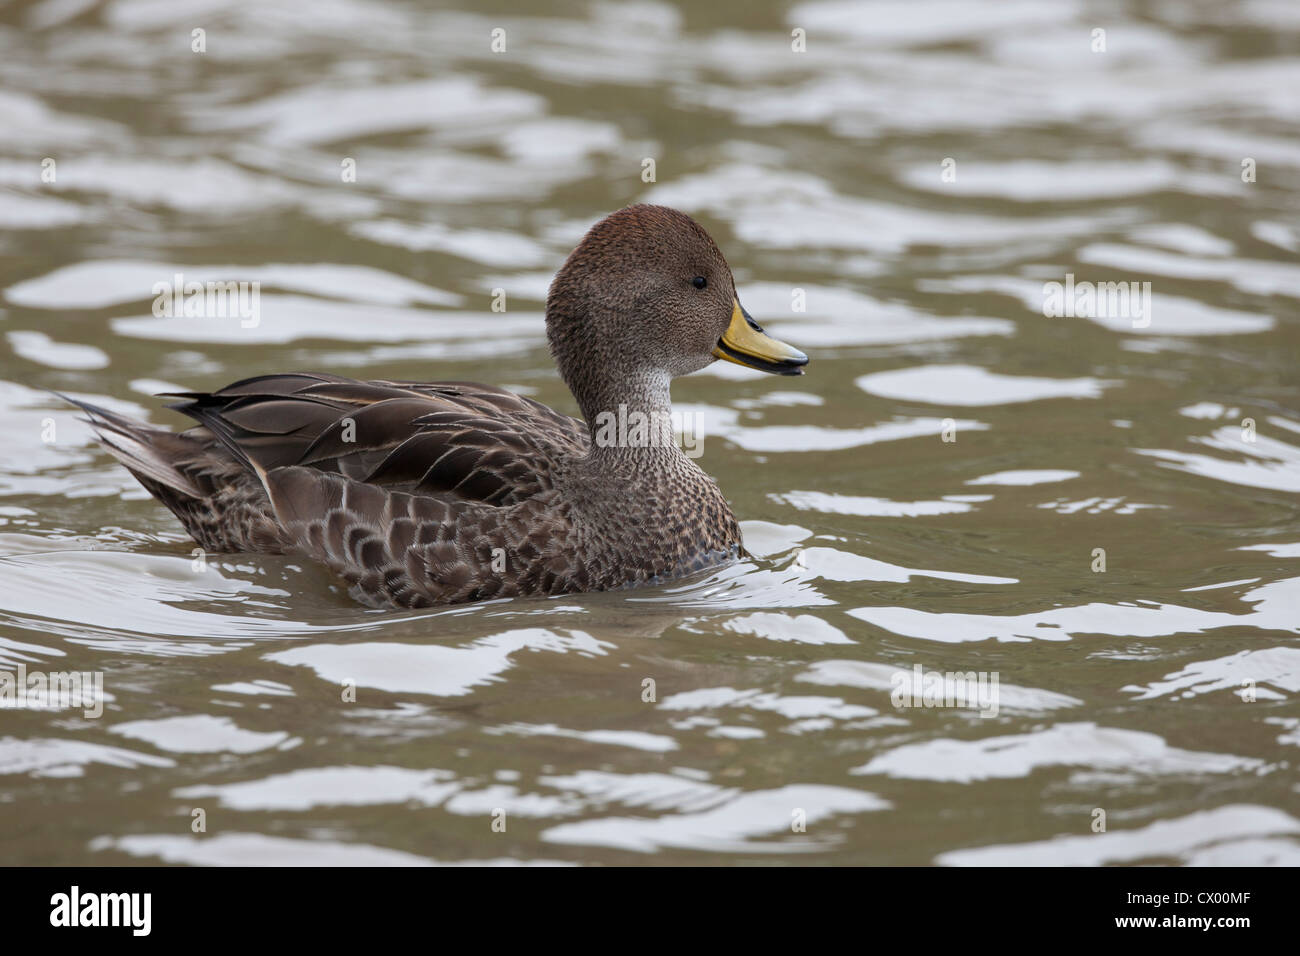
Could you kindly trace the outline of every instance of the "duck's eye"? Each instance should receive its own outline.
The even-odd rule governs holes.
[[[693,278],[692,283],[696,289],[704,289],[707,285],[707,279],[702,276],[697,276]]]

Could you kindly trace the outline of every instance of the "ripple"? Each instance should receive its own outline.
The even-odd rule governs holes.
[[[1021,160],[1004,163],[961,163],[958,177],[952,182],[942,182],[937,165],[909,169],[900,178],[912,188],[964,196],[996,197],[1020,202],[1081,201],[1144,195],[1177,187],[1194,191],[1227,191],[1231,185],[1215,188],[1214,184],[1223,180],[1193,174],[1166,161],[1147,159],[1130,162],[1048,162]]]
[[[1033,0],[1011,0],[986,9],[976,9],[961,0],[925,0],[919,3],[906,0],[879,0],[867,8],[851,0],[818,0],[793,7],[787,21],[833,35],[846,35],[892,48],[911,45],[921,46],[956,41],[969,41],[984,36],[996,36],[1006,32],[1054,26],[1064,19],[1073,19],[1083,8],[1074,0],[1044,5]]]
[[[12,230],[54,229],[66,227],[86,222],[92,222],[99,218],[98,214],[73,202],[49,196],[31,196],[14,193],[6,189],[0,189],[0,225]]]
[[[516,234],[477,229],[453,230],[439,224],[414,225],[392,220],[359,222],[349,228],[353,234],[373,241],[417,251],[436,250],[495,267],[511,266],[526,267],[551,262],[554,256],[538,243]]]
[[[1245,460],[1234,461],[1200,454],[1158,449],[1132,449],[1138,454],[1157,459],[1162,467],[1247,487],[1293,492],[1300,491],[1300,447],[1263,435],[1251,435],[1248,440],[1243,440],[1243,428],[1225,425],[1207,437],[1198,436],[1191,439],[1194,443],[1232,454],[1246,456]]]
[[[468,124],[508,123],[535,117],[543,111],[545,102],[539,95],[519,90],[488,88],[472,76],[358,87],[350,86],[330,88],[318,85],[285,92],[250,103],[196,112],[193,124],[210,132],[257,128],[266,142],[278,144],[309,145],[395,132],[429,128],[458,128]]]
[[[110,732],[149,743],[158,749],[174,753],[228,753],[249,754],[280,746],[289,741],[289,734],[281,731],[267,732],[254,732],[239,727],[229,718],[198,714],[150,720],[130,721],[116,724],[109,728]]]
[[[892,804],[870,793],[829,786],[791,785],[779,789],[746,793],[717,808],[696,813],[668,814],[656,818],[622,817],[597,818],[551,827],[540,835],[545,842],[572,845],[601,846],[651,854],[665,848],[677,848],[745,853],[798,853],[821,848],[827,842],[816,837],[816,824],[839,814],[862,813],[889,809]],[[753,838],[789,832],[796,813],[801,811],[813,834],[797,839],[759,841]]]
[[[121,335],[158,341],[246,345],[284,344],[301,340],[321,339],[362,342],[425,341],[424,349],[436,348],[442,357],[500,354],[504,341],[521,338],[540,345],[544,332],[544,315],[533,313],[512,313],[429,311],[370,306],[362,313],[356,305],[274,293],[259,295],[259,314],[244,319],[238,315],[191,317],[129,317],[110,320],[111,329]],[[485,345],[482,340],[483,329],[492,329],[494,341]]]
[[[1212,336],[1263,333],[1275,327],[1272,316],[1224,308],[1194,299],[1166,294],[1153,286],[1149,308],[1149,325],[1135,327],[1132,319],[1120,316],[1079,316],[1085,320],[1113,331],[1142,336]],[[1057,323],[1072,321],[1067,319],[1042,317],[1046,298],[1045,283],[1037,280],[1006,276],[962,276],[938,280],[928,280],[921,285],[927,291],[961,294],[975,292],[997,292],[1020,299],[1026,309],[1048,322]],[[1103,281],[1147,281],[1139,272],[1136,278],[1132,275],[1106,277]]]
[[[766,325],[768,316],[781,322],[781,334],[808,347],[826,346],[840,348],[851,345],[892,344],[994,335],[1007,336],[1014,334],[1015,324],[1005,319],[964,316],[937,317],[923,314],[909,305],[884,301],[842,288],[803,283],[796,287],[770,282],[746,282],[740,290],[747,309]],[[802,312],[792,312],[794,288],[802,293]]]
[[[1229,805],[1172,819],[1155,821],[1143,827],[1077,836],[1064,835],[1043,841],[950,851],[935,858],[937,864],[959,866],[1094,866],[1167,860],[1184,865],[1235,866],[1300,865],[1300,823],[1280,809],[1250,805]]]
[[[223,807],[240,811],[302,812],[317,807],[362,806],[409,803],[431,806],[438,805],[461,787],[452,781],[455,775],[445,770],[417,770],[383,765],[367,767],[352,766],[308,768],[243,782],[218,785],[201,785],[179,788],[173,794],[176,798],[200,800],[212,797]]]
[[[186,864],[202,866],[292,866],[315,867],[360,866],[433,866],[435,861],[406,852],[371,846],[359,842],[339,843],[287,838],[254,833],[229,832],[202,838],[161,834],[138,834],[129,836],[100,838],[91,843],[90,849],[99,852],[111,850],[140,858],[154,858],[166,863]],[[487,865],[490,861],[477,861]]]
[[[910,682],[912,671],[898,666],[853,660],[831,660],[817,661],[795,677],[796,681],[831,686],[843,686],[891,692],[899,686],[900,674]],[[1083,706],[1084,701],[1071,696],[1043,689],[1024,687],[999,681],[996,691],[998,709],[1016,713],[1041,713]],[[943,689],[944,699],[964,699],[965,691],[957,692],[957,680],[949,676],[952,672],[965,673],[955,666],[951,672],[944,672]]]
[[[11,331],[5,335],[15,354],[31,362],[58,369],[84,370],[106,368],[109,364],[108,355],[96,346],[57,342],[43,333],[30,331]]]
[[[85,476],[81,481],[69,481],[51,477],[72,466],[83,465],[94,460],[88,450],[94,442],[89,429],[79,422],[77,411],[51,394],[16,383],[0,381],[0,428],[8,439],[0,444],[0,493],[8,495],[23,493],[72,497],[87,494],[116,494],[124,485],[119,481],[106,482],[99,476]],[[144,417],[144,409],[135,403],[72,391],[73,396],[91,401],[123,414]]]
[[[550,736],[583,741],[587,743],[631,748],[637,750],[654,753],[665,753],[679,749],[679,744],[671,737],[639,731],[598,730],[577,730],[560,727],[554,724],[534,724],[518,723],[491,729],[488,733],[515,734],[521,736]]]
[[[1248,688],[1255,697],[1266,700],[1284,700],[1300,691],[1300,649],[1288,647],[1275,647],[1261,650],[1245,651],[1215,659],[1192,663],[1158,681],[1142,686],[1128,685],[1121,690],[1137,694],[1136,700],[1146,700],[1163,697],[1173,700],[1188,699],[1216,691],[1230,689],[1240,697]]]
[[[502,680],[502,675],[514,665],[511,657],[522,650],[603,654],[609,645],[579,631],[567,635],[540,628],[524,628],[484,637],[465,647],[426,646],[394,643],[316,644],[266,654],[267,660],[292,666],[306,666],[323,680],[338,684],[352,683],[393,693],[415,693],[443,697],[463,696],[473,693],[475,689]]]
[[[1140,226],[1130,231],[1130,236],[1137,241],[1165,247],[1177,252],[1189,255],[1227,256],[1235,251],[1235,246],[1231,241],[1215,235],[1202,228],[1182,223],[1159,223]]]
[[[990,427],[986,424],[972,419],[953,419],[951,423],[943,419],[924,417],[899,417],[889,421],[859,428],[836,428],[813,425],[783,425],[751,426],[741,425],[735,416],[711,414],[702,406],[676,402],[674,407],[677,414],[693,416],[706,440],[708,435],[715,434],[749,451],[774,452],[835,451],[913,438],[940,436],[949,424],[959,431],[984,431]]]
[[[172,282],[175,275],[182,274],[186,282],[203,283],[237,281],[258,282],[275,289],[304,292],[312,295],[387,305],[424,304],[450,306],[460,305],[462,297],[381,270],[356,265],[336,264],[322,265],[288,264],[214,266],[110,259],[76,263],[10,286],[3,295],[12,304],[44,309],[96,309],[154,299],[153,286],[160,282]]]
[[[992,485],[1021,487],[1065,481],[1080,477],[1081,472],[1061,469],[1028,469],[1026,470],[1013,470],[994,473],[965,481],[966,485]]]
[[[855,379],[856,386],[870,394],[893,399],[967,407],[997,405],[1057,398],[1099,398],[1105,388],[1117,384],[1092,378],[1060,379],[1040,377],[1003,375],[973,366],[949,365],[934,365],[876,373]]]
[[[1159,637],[1183,633],[1198,633],[1224,627],[1244,627],[1300,633],[1294,610],[1300,591],[1300,577],[1265,584],[1241,595],[1241,602],[1255,606],[1245,613],[1235,614],[1153,602],[1142,604],[1107,604],[1099,602],[1017,615],[964,614],[952,612],[932,612],[904,607],[861,607],[848,610],[847,614],[899,635],[947,643],[995,640],[1002,642],[1063,641],[1085,635],[1111,635],[1129,638]]]
[[[818,696],[784,696],[773,693],[765,693],[755,689],[739,690],[727,687],[697,689],[672,695],[661,701],[658,706],[664,710],[709,710],[725,707],[740,707],[752,710],[775,712],[790,720],[798,721],[816,717],[824,717],[836,720],[847,720],[874,716],[880,713],[873,708],[845,703],[844,699]]]
[[[0,621],[41,620],[49,631],[86,644],[104,639],[121,652],[133,647],[136,652],[169,656],[214,655],[233,649],[231,639],[271,636],[310,630],[310,625],[294,625],[241,613],[260,599],[284,597],[287,592],[223,574],[211,564],[195,572],[191,559],[134,553],[61,551],[53,553],[0,557],[0,566],[10,585],[0,599]],[[68,601],[68,581],[75,581],[79,601]]]
[[[945,514],[962,514],[974,510],[973,502],[991,501],[991,496],[946,496],[941,500],[907,502],[866,496],[851,496],[811,491],[793,491],[787,493],[769,495],[772,499],[800,510],[834,514],[880,517],[915,517]]]
[[[83,741],[53,738],[23,739],[3,736],[0,740],[0,774],[24,774],[36,777],[78,777],[83,775],[87,766],[97,764],[116,768],[133,769],[142,767],[165,768],[175,767],[175,763],[169,759],[120,748]]]
[[[770,249],[851,249],[895,254],[914,246],[955,247],[1030,240],[1059,241],[1068,235],[1095,232],[1102,223],[1093,217],[1055,218],[1047,229],[1042,222],[968,214],[934,212],[837,194],[823,181],[809,174],[770,170],[755,165],[735,164],[655,186],[645,200],[727,219],[738,237],[753,246]],[[806,105],[801,103],[798,111],[801,116]]]
[[[722,626],[725,630],[748,636],[753,636],[774,641],[813,645],[850,644],[855,643],[840,630],[821,618],[810,614],[797,615],[771,612],[760,612],[727,619]]]
[[[811,573],[831,581],[876,581],[906,583],[918,577],[931,578],[977,584],[1015,584],[1020,582],[1015,578],[955,572],[908,568],[844,551],[823,547],[809,547],[802,550],[802,561]]]
[[[971,741],[941,738],[894,748],[849,771],[856,775],[882,774],[894,778],[968,783],[993,779],[1024,777],[1045,766],[1080,766],[1150,775],[1181,774],[1215,774],[1257,770],[1263,762],[1233,755],[1193,752],[1170,747],[1160,736],[1151,733],[1102,727],[1090,722],[1058,724],[1036,733],[998,736]]]
[[[1206,258],[1114,244],[1093,244],[1083,247],[1077,254],[1079,261],[1105,266],[1144,276],[1152,275],[1225,282],[1243,292],[1264,296],[1279,295],[1300,300],[1300,265],[1239,258]]]

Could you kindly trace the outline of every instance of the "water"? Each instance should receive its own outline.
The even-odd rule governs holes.
[[[1300,16],[1294,3],[906,2],[531,4],[528,16],[401,3],[47,0],[0,7],[0,422],[0,658],[9,669],[102,672],[107,700],[98,719],[77,710],[0,710],[0,861],[7,863],[1242,863],[1299,863],[1300,404],[1296,396],[1300,285]],[[806,378],[778,379],[723,366],[675,383],[674,399],[706,429],[703,458],[743,521],[751,562],[648,591],[388,614],[355,606],[324,571],[289,558],[215,556],[196,571],[191,542],[45,388],[75,394],[154,421],[175,421],[150,395],[298,367],[371,378],[481,379],[575,411],[544,350],[542,312],[548,277],[592,221],[637,199],[668,203],[699,217],[727,252],[748,310],[813,358]],[[175,275],[261,282],[260,320],[153,317],[152,287]],[[1045,282],[1151,282],[1147,316],[1045,317]],[[997,674],[997,706],[895,707],[893,689],[916,666],[927,672]],[[508,312],[491,312],[493,289],[506,290]]]

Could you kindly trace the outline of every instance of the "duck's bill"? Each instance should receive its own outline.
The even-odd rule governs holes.
[[[766,334],[736,299],[729,326],[713,351],[714,356],[743,366],[775,374],[801,375],[809,359],[803,352]]]

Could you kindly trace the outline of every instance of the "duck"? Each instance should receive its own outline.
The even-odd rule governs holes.
[[[503,388],[470,382],[360,381],[321,372],[291,372],[250,377],[213,391],[163,393],[194,425],[183,431],[167,430],[75,398],[100,444],[170,511],[205,552],[283,554],[305,557],[330,568],[356,600],[371,607],[418,608],[506,598],[614,590],[662,583],[736,560],[745,554],[738,520],[714,480],[672,439],[670,382],[720,360],[778,375],[803,375],[809,357],[766,333],[741,305],[732,273],[716,243],[692,217],[668,207],[637,203],[615,212],[593,225],[559,269],[546,296],[545,325],[551,356],[583,415],[580,420]],[[609,427],[635,420],[645,427]]]

